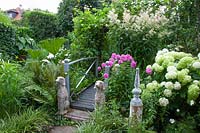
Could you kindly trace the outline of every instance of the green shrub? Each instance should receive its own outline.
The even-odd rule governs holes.
[[[62,0],[62,1],[59,6],[58,11],[58,21],[59,29],[61,33],[62,36],[66,36],[68,32],[73,30],[73,20],[72,22],[74,15],[74,9],[78,2],[77,0]]]
[[[200,62],[199,57],[193,57],[191,54],[182,52],[169,51],[166,49],[162,49],[164,50],[158,52],[155,58],[155,64],[147,66],[147,68],[153,70],[152,75],[146,77],[143,81],[145,85],[141,96],[143,101],[144,107],[144,122],[149,129],[150,127],[159,132],[162,131],[174,132],[193,131],[193,132],[198,131],[200,127],[199,127],[198,123],[200,119],[199,115],[199,111],[200,107],[198,103],[200,98],[200,82],[199,84],[200,74],[199,70],[200,66]],[[189,121],[188,130],[183,130]]]
[[[140,61],[140,65],[141,63],[143,68],[145,66],[149,63],[153,61],[153,58],[158,50],[167,46],[168,45],[164,42],[168,39],[166,39],[170,33],[167,26],[168,21],[169,21],[160,10],[155,11],[155,13],[153,13],[148,9],[144,11],[142,10],[137,14],[133,14],[136,13],[124,7],[123,12],[122,10],[121,14],[117,12],[118,8],[110,10],[107,16],[109,20],[109,31],[107,34],[107,40],[110,48],[110,52],[123,53],[127,54],[128,53],[134,56],[136,60]]]
[[[11,24],[11,19],[4,13],[0,11],[0,22],[6,24]]]
[[[33,110],[32,108],[28,108],[28,109],[18,114],[17,112],[15,115],[10,116],[6,119],[4,120],[3,118],[0,122],[0,129],[1,133],[16,133],[37,132],[42,132],[43,128],[42,126],[44,126],[48,124],[48,121],[49,117],[47,113],[42,110]]]
[[[0,22],[0,53],[4,53],[2,54],[5,55],[14,56],[16,53],[17,46],[16,45],[16,30],[10,25],[5,24]]]
[[[30,30],[31,28],[33,34],[33,38],[37,41],[38,41],[49,38],[54,37],[56,37],[58,32],[57,27],[57,19],[56,15],[52,14],[52,13],[36,10],[32,11],[26,11],[23,18],[23,22],[25,26],[30,27]]]
[[[91,132],[98,133],[119,132],[127,129],[128,121],[121,116],[119,111],[117,110],[119,109],[118,106],[114,100],[113,102],[107,103],[103,108],[99,108],[94,112],[90,115],[92,115],[91,121],[90,119],[88,122],[83,123],[82,122],[78,128],[78,132],[81,133],[87,133]]]
[[[99,58],[102,58],[103,55],[106,56],[108,51],[102,51],[106,49],[105,39],[106,33],[108,30],[106,26],[105,27],[106,22],[105,20],[107,9],[103,10],[105,11],[98,10],[94,13],[93,13],[90,11],[85,11],[83,14],[81,11],[80,15],[75,18],[74,19],[74,31],[73,31],[71,36],[72,40],[71,49],[72,59],[76,59],[82,57],[95,56],[99,56]]]
[[[23,98],[25,98],[24,93],[24,88],[29,85],[30,82],[31,84],[31,78],[30,78],[28,73],[25,74],[27,75],[22,74],[26,71],[23,70],[22,72],[22,68],[19,65],[7,62],[5,62],[2,60],[0,60],[0,100],[0,115],[1,117],[5,117],[7,113],[10,114],[17,112],[19,109],[20,108],[24,106],[22,100],[23,102]]]
[[[127,54],[128,55],[121,54],[123,55],[118,55],[115,53],[113,53],[110,59],[104,63],[101,64],[101,67],[104,68],[106,64],[110,66],[110,73],[108,78],[105,77],[105,73],[104,76],[105,80],[108,80],[108,87],[106,90],[106,100],[109,101],[116,100],[118,103],[120,107],[121,112],[124,116],[128,116],[128,114],[129,110],[127,110],[129,107],[130,101],[133,96],[131,92],[134,86],[134,73],[136,65],[136,61],[133,58],[133,57]]]

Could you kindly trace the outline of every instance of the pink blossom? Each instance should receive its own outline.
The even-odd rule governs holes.
[[[105,79],[109,78],[109,74],[107,73],[105,73],[104,76]]]
[[[123,62],[127,61],[127,56],[123,54],[122,54],[120,58],[120,60],[125,61]]]
[[[103,63],[101,65],[103,69],[106,65],[106,63]]]
[[[113,58],[111,58],[108,60],[114,62],[116,60]]]
[[[146,68],[146,73],[150,75],[152,74],[152,69],[150,68]]]
[[[109,61],[108,64],[111,68],[112,67],[114,63],[111,61]]]
[[[131,67],[134,68],[136,68],[137,62],[135,62],[134,59],[131,63]]]
[[[127,54],[126,57],[128,61],[132,61],[133,59],[133,57],[129,54]]]
[[[122,64],[123,62],[124,61],[120,60],[119,59],[118,64]]]
[[[112,53],[111,58],[116,59],[117,54],[116,53]]]
[[[99,72],[100,70],[101,72],[101,67],[100,66],[97,68]]]
[[[116,57],[119,61],[121,57],[118,53],[118,55],[116,55]]]

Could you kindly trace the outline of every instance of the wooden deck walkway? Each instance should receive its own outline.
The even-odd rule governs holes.
[[[92,111],[94,110],[95,102],[95,96],[96,90],[94,88],[94,84],[92,84],[80,93],[77,99],[71,102],[71,108],[85,111]]]

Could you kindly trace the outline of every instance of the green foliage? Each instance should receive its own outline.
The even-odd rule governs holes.
[[[26,11],[23,18],[23,22],[25,25],[26,26],[30,27],[31,31],[32,29],[33,36],[36,41],[38,41],[49,38],[53,37],[57,37],[58,32],[57,25],[57,19],[56,15],[52,14],[52,13],[36,10],[32,11]]]
[[[16,30],[10,25],[5,24],[0,22],[0,53],[4,53],[2,54],[5,55],[14,56],[16,53],[17,46],[16,45]]]
[[[121,117],[120,112],[117,110],[119,109],[117,104],[114,101],[110,103],[105,104],[107,105],[101,108],[98,108],[92,115],[92,119],[87,122],[81,124],[78,128],[78,132],[81,133],[87,133],[89,132],[98,133],[119,132],[125,130],[126,130],[128,122],[128,121]]]
[[[22,105],[21,101],[19,100],[23,97],[24,91],[22,86],[23,84],[24,77],[22,74],[19,70],[20,67],[18,65],[7,62],[0,60],[0,98],[0,116],[3,117],[6,115],[6,112],[10,114],[16,112]]]
[[[48,51],[48,52],[54,54],[52,55],[56,55],[59,51],[66,41],[66,39],[64,38],[56,38],[52,39],[49,39],[40,41],[39,43],[40,47]]]
[[[155,58],[155,62],[151,67],[149,64],[148,68],[153,70],[152,75],[145,78],[141,81],[147,86],[143,87],[142,98],[144,107],[144,111],[143,122],[146,128],[151,128],[159,132],[163,131],[168,132],[195,132],[199,130],[199,125],[197,124],[200,120],[198,116],[199,111],[200,107],[197,103],[200,98],[199,96],[200,92],[199,85],[199,80],[198,80],[200,76],[199,71],[199,59],[196,57],[194,57],[190,54],[182,52],[178,52],[172,51],[170,52],[166,49],[162,49],[164,50],[158,52]],[[184,128],[188,125],[187,129]],[[187,123],[190,121],[190,124]]]
[[[103,49],[106,49],[105,38],[106,33],[108,29],[107,28],[105,25],[105,20],[107,9],[103,10],[105,11],[98,10],[93,13],[89,11],[85,11],[84,13],[80,13],[80,15],[75,18],[74,19],[74,30],[72,33],[72,39],[71,50],[72,58],[76,58],[92,56],[99,56],[101,59],[101,57],[103,54]],[[107,54],[107,52],[104,53]]]
[[[10,116],[7,119],[3,120],[0,121],[0,129],[1,133],[18,133],[35,132],[41,132],[43,127],[41,127],[48,124],[48,116],[47,112],[46,112],[42,110],[33,110],[32,108],[28,108],[28,109],[24,111],[21,113]]]
[[[0,11],[0,23],[9,24],[11,24],[11,19],[4,13]]]
[[[111,71],[111,75],[109,79],[109,86],[107,90],[106,91],[106,99],[110,101],[112,100],[116,100],[120,105],[120,107],[122,114],[128,116],[129,112],[128,108],[129,108],[130,101],[132,97],[132,93],[131,92],[134,86],[133,84],[134,82],[134,72],[133,68],[131,68],[129,63],[123,63],[125,64],[121,64],[119,69],[117,73],[116,70]]]
[[[58,11],[58,23],[61,34],[61,35],[65,36],[67,33],[68,32],[73,30],[73,20],[72,22],[74,15],[74,9],[78,2],[77,0],[62,0],[62,1],[59,6]]]

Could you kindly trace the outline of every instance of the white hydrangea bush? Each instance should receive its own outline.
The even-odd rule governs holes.
[[[192,55],[187,53],[181,52],[170,51],[166,49],[157,52],[157,54],[155,58],[155,63],[151,65],[148,65],[147,68],[151,68],[153,72],[154,73],[150,76],[153,80],[153,81],[146,84],[146,89],[143,91],[149,91],[154,92],[158,90],[162,90],[161,96],[162,98],[158,101],[160,104],[160,106],[165,106],[168,104],[161,104],[163,100],[161,99],[165,98],[169,100],[169,104],[170,106],[170,102],[174,103],[170,99],[171,96],[176,95],[179,93],[183,93],[179,90],[184,89],[185,92],[187,92],[185,96],[188,104],[193,100],[195,105],[195,103],[199,103],[200,101],[195,101],[198,99],[200,92],[200,81],[199,83],[200,75],[200,60],[198,56],[197,57],[193,57]]]
[[[147,73],[149,75],[147,77],[142,79],[141,88],[143,91],[141,96],[143,101],[144,107],[144,117],[149,117],[152,119],[146,122],[151,125],[155,120],[165,120],[161,123],[172,124],[169,119],[173,119],[175,124],[177,121],[182,120],[187,116],[184,115],[190,116],[194,116],[197,114],[200,107],[200,53],[195,58],[192,54],[181,52],[171,51],[164,49],[159,51],[158,50],[155,60],[154,64],[148,65],[145,69],[151,69],[152,73]]]

